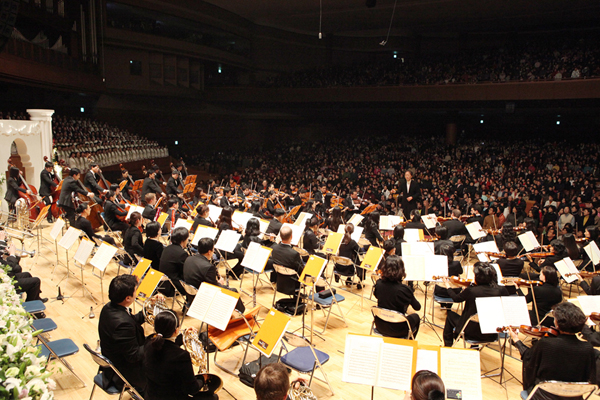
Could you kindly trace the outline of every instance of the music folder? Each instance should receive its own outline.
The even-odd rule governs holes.
[[[389,215],[385,216],[381,216],[380,219],[379,226],[379,230],[392,230],[401,222],[401,218],[400,216],[392,215]]]
[[[315,282],[322,273],[327,264],[327,260],[317,256],[311,255],[308,260],[299,278],[300,282],[304,282],[304,280],[307,275],[315,278]],[[307,286],[312,286],[312,282],[308,283],[307,282]]]
[[[361,263],[360,268],[367,269],[365,270],[373,271],[376,269],[384,255],[384,250],[378,247],[371,245],[368,249]]]
[[[568,283],[572,283],[578,279],[576,275],[579,271],[578,271],[570,257],[566,257],[556,262],[555,261],[555,265],[564,280]],[[568,276],[566,275],[571,274]]]
[[[335,232],[331,232],[327,238],[327,239],[323,247],[324,252],[327,254],[331,254],[335,255],[338,253],[340,245],[344,235],[340,233]]]
[[[313,214],[304,212],[301,212],[294,223],[294,225],[304,228],[306,223],[306,220],[312,218]]]
[[[183,218],[178,218],[174,226],[173,225],[173,229],[175,229],[179,227],[185,227],[189,232],[194,222]]]
[[[531,326],[530,316],[527,307],[525,296],[503,296],[501,297],[479,297],[475,299],[479,321],[481,333],[486,334],[497,333],[496,328],[500,328],[508,326],[517,326],[524,325]]]
[[[291,318],[291,317],[281,312],[271,308],[258,332],[252,342],[253,346],[259,350],[263,354],[267,357],[271,356],[275,348],[286,331]]]
[[[407,228],[409,229],[405,229],[404,239],[408,242],[418,242],[424,239],[424,233],[422,229]]]
[[[160,226],[162,227],[166,221],[168,217],[168,214],[162,211],[158,217],[157,222],[159,222]]]
[[[406,256],[402,257],[404,263],[407,281],[434,281],[433,276],[448,276],[448,257],[443,255],[438,255],[428,254],[430,255]]]
[[[191,244],[197,246],[200,239],[205,238],[210,238],[214,240],[218,234],[218,229],[216,228],[200,225],[198,225],[193,238],[191,242]]]
[[[478,221],[476,221],[466,225],[465,226],[472,239],[475,240],[482,238],[486,236],[486,233],[482,231],[482,227]]]
[[[206,323],[222,331],[226,329],[232,314],[239,298],[239,294],[230,290],[203,282],[200,287],[187,313],[187,315]]]
[[[351,218],[349,219],[347,223],[351,223],[353,224],[355,228],[361,223],[364,218],[365,217],[359,214],[353,214]]]
[[[90,264],[95,267],[101,271],[104,271],[114,256],[117,251],[117,248],[103,241],[102,243],[96,252],[93,258],[91,259]]]
[[[231,253],[233,252],[241,236],[241,234],[236,231],[230,230],[223,230],[220,235],[214,247],[217,249]]]
[[[262,274],[267,263],[272,251],[272,248],[264,246],[262,246],[258,243],[254,242],[250,242],[242,260],[241,265],[254,271]]]
[[[144,258],[142,258],[138,263],[134,269],[132,273],[132,275],[136,276],[141,280],[144,275],[150,267],[151,263],[151,260]]]
[[[531,231],[528,231],[518,236],[518,238],[523,246],[526,252],[529,252],[536,248],[537,248],[541,247],[537,239]]]
[[[146,299],[152,296],[157,286],[161,280],[163,278],[164,274],[154,269],[150,268],[139,285],[135,293],[135,298],[141,297],[142,299]]]

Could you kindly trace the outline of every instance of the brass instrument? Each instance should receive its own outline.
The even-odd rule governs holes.
[[[290,387],[288,393],[287,399],[292,400],[317,400],[317,398],[312,391],[304,379],[298,378],[300,379],[295,380],[291,382]]]
[[[217,393],[222,388],[223,384],[222,379],[216,375],[208,373],[208,355],[201,340],[200,341],[198,330],[195,328],[188,328],[183,333],[183,340],[185,348],[189,353],[191,358],[192,364],[198,368],[198,373],[196,377],[201,386],[200,393]]]
[[[150,297],[146,299],[143,305],[143,314],[147,323],[154,326],[154,319],[157,314],[161,312],[169,309],[164,300],[160,298],[154,297]]]

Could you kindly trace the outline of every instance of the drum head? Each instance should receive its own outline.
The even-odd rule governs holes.
[[[223,387],[223,383],[222,379],[218,376],[213,374],[200,374],[196,375],[196,379],[199,383],[201,388],[201,394],[211,395],[216,393]]]

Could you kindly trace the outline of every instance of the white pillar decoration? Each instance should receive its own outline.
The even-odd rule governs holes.
[[[54,110],[35,109],[28,109],[27,112],[29,113],[31,121],[39,121],[41,128],[41,143],[42,157],[47,156],[49,160],[52,160],[53,137],[52,134],[52,115],[54,114]]]

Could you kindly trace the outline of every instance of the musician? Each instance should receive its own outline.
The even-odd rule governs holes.
[[[232,218],[233,212],[232,208],[228,206],[223,208],[219,217],[216,222],[216,226],[219,230],[219,234],[224,230],[233,230],[233,223]]]
[[[587,240],[580,246],[585,247],[593,241],[597,244],[599,240],[598,240],[600,232],[597,226],[593,225],[594,226],[589,226],[585,228],[584,233],[584,238]],[[583,251],[582,254],[582,269],[589,271],[594,271],[595,267],[588,256],[587,252]]]
[[[120,188],[120,184],[124,181],[127,182],[121,191],[122,195],[127,201],[131,201],[132,200],[132,196],[131,196],[130,192],[134,188],[128,184],[131,182],[131,178],[127,169],[121,169],[121,177],[118,181]]]
[[[434,254],[441,254],[440,248],[445,245],[454,247],[454,243],[448,239],[449,235],[448,228],[442,225],[438,225],[435,229],[435,235],[439,238],[434,241]]]
[[[451,213],[451,218],[449,221],[445,221],[442,225],[447,228],[448,232],[448,238],[456,235],[465,235],[468,233],[465,226],[463,222],[460,221],[461,213],[459,209],[454,209]]]
[[[152,169],[148,169],[147,173],[148,173],[147,177],[145,178],[143,183],[141,197],[145,198],[147,193],[153,193],[157,195],[160,195],[166,198],[166,193],[163,192],[159,184],[156,180],[156,171]]]
[[[550,252],[555,254],[546,257],[542,263],[538,265],[533,259],[529,253],[526,256],[530,263],[530,267],[539,273],[543,267],[548,266],[552,268],[556,269],[555,264],[557,262],[568,256],[564,245],[561,240],[555,239],[550,244]],[[521,276],[522,278],[530,280],[539,280],[539,274],[533,273],[523,273]]]
[[[223,195],[220,200],[219,205],[219,206],[223,208],[228,207],[236,208],[239,204],[237,201],[231,202],[229,198],[231,195],[231,190],[229,187],[225,187],[223,191]]]
[[[411,391],[405,393],[404,400],[444,400],[446,391],[444,384],[440,376],[433,372],[426,370],[420,370],[413,376],[411,384]]]
[[[318,232],[318,220],[315,216],[311,218],[306,220],[303,242],[303,248],[311,255],[317,254],[317,255],[321,256],[323,255],[316,252],[321,249],[322,243],[316,235]]]
[[[144,398],[148,400],[180,400],[200,398],[201,386],[195,375],[190,355],[187,351],[181,348],[183,337],[180,333],[179,322],[174,312],[170,310],[165,310],[155,315],[154,326],[155,333],[147,338],[144,348],[145,354],[144,369],[148,384],[148,390]],[[210,394],[202,397],[218,399],[217,394]]]
[[[263,366],[257,373],[254,382],[254,390],[256,394],[257,400],[284,400],[287,398],[290,387],[289,372],[286,366],[281,363],[274,363]]]
[[[460,262],[454,260],[455,247],[451,244],[444,244],[435,251],[435,255],[445,255],[448,259],[448,276],[458,276],[462,274],[463,270],[462,266]],[[436,284],[434,291],[434,295],[439,297],[448,298],[451,296],[447,292],[455,289],[446,289],[446,288]],[[440,303],[441,308],[452,309],[452,303]]]
[[[402,225],[398,225],[394,227],[393,234],[393,238],[395,242],[395,255],[402,256],[402,243],[406,242],[404,239],[404,228]]]
[[[159,269],[161,256],[164,249],[164,246],[159,240],[161,229],[159,222],[151,222],[146,225],[146,240],[144,244],[142,257],[152,261],[150,267],[158,271]]]
[[[269,193],[269,197],[267,201],[266,208],[268,212],[271,216],[275,216],[276,207],[277,201],[277,195],[274,191],[270,191]]]
[[[523,388],[529,394],[536,384],[545,381],[580,382],[596,383],[596,364],[594,350],[590,343],[579,340],[576,335],[585,325],[586,317],[578,307],[568,301],[554,307],[555,325],[560,334],[555,337],[551,336],[545,337],[536,342],[531,348],[524,345],[513,330],[509,330],[512,339],[519,350],[523,363]]]
[[[274,218],[270,221],[266,231],[267,235],[268,234],[278,235],[283,224],[283,220],[285,216],[285,212],[282,208],[277,208],[274,212]]]
[[[146,205],[142,214],[143,218],[151,221],[155,221],[157,216],[157,210],[155,207],[157,201],[156,198],[156,194],[154,193],[147,193],[144,197],[144,199],[146,203]]]
[[[79,181],[80,175],[80,171],[76,168],[72,168],[70,171],[70,175],[63,180],[61,191],[59,198],[58,205],[66,212],[66,217],[72,226],[76,218],[75,208],[73,203],[72,196],[75,193],[79,193],[83,195],[87,195],[89,198],[93,198],[94,194],[85,190]]]
[[[454,341],[458,336],[469,318],[477,312],[475,299],[479,297],[486,297],[509,296],[506,288],[498,286],[496,270],[489,263],[477,262],[474,266],[474,284],[466,288],[459,293],[449,290],[448,293],[455,303],[461,302],[465,302],[463,314],[460,315],[453,311],[448,310],[443,333],[444,346],[451,347]],[[465,338],[484,341],[497,339],[497,334],[487,335],[482,334],[478,323],[472,321],[465,329]],[[445,283],[446,289],[450,289],[449,281],[445,279]]]
[[[164,249],[162,253],[159,265],[159,271],[167,275],[175,287],[180,293],[185,294],[185,292],[179,280],[183,280],[183,266],[185,261],[189,255],[186,250],[189,238],[189,233],[187,229],[183,227],[179,227],[174,229],[171,235],[171,244]],[[163,289],[167,296],[171,297],[173,294],[173,288],[168,286]]]
[[[415,313],[407,315],[409,305],[416,311],[421,310],[421,305],[414,295],[410,288],[402,283],[406,275],[404,268],[404,264],[401,257],[394,255],[390,255],[386,260],[381,272],[381,278],[376,282],[373,293],[378,300],[378,307],[387,309],[397,311],[405,315],[415,338],[418,332],[420,323],[420,319],[419,315]],[[405,338],[409,336],[408,327],[409,326],[406,322],[398,323],[390,323],[375,316],[375,325],[377,329],[383,336]]]
[[[191,233],[195,233],[196,230],[199,225],[210,227],[215,227],[214,223],[210,221],[210,211],[209,207],[205,204],[200,204],[196,209],[197,214],[195,218],[191,229]]]
[[[96,163],[90,163],[90,169],[85,176],[84,181],[84,185],[92,192],[98,197],[101,193],[107,193],[109,190],[101,187],[97,182],[101,179],[100,174],[100,166]],[[101,201],[96,200],[97,203]]]
[[[354,267],[360,265],[358,254],[360,247],[356,241],[351,236],[354,231],[354,226],[351,222],[345,225],[345,231],[344,236],[340,245],[338,255],[349,259],[353,262],[355,266],[349,265],[341,265],[336,263],[334,266],[334,272],[338,273],[344,276],[348,276],[356,272],[360,282],[357,285],[357,289],[362,289],[362,282],[364,279],[366,270],[361,268]],[[352,281],[352,277],[348,277],[346,281],[348,284]],[[335,274],[336,282],[339,280],[339,276]]]
[[[102,236],[95,233],[94,229],[92,227],[91,222],[87,219],[90,215],[91,211],[87,203],[83,202],[77,208],[74,212],[75,217],[71,225],[76,228],[82,230],[90,240],[98,239],[102,241],[106,242],[116,247],[116,243],[113,237],[106,235]]]
[[[140,213],[136,211],[131,214],[128,228],[123,235],[123,245],[126,252],[128,253],[129,257],[126,257],[124,261],[126,265],[131,265],[136,264],[137,259],[144,256],[144,245],[142,237],[142,218]]]
[[[563,300],[563,296],[562,291],[559,286],[559,281],[556,268],[546,266],[542,268],[538,279],[543,282],[543,285],[533,287],[533,295],[530,289],[526,297],[527,304],[533,302],[533,296],[535,297],[533,309],[529,311],[531,322],[533,326],[538,325],[538,321],[543,319],[552,308]],[[552,326],[553,322],[553,318],[549,317],[543,321],[543,326]],[[537,313],[536,315],[535,305],[537,305]]]
[[[6,182],[6,193],[4,198],[7,202],[9,207],[9,211],[15,216],[15,204],[19,197],[18,192],[25,193],[29,195],[33,195],[32,190],[19,187],[22,181],[20,175],[20,170],[15,167],[10,167],[9,176]]]
[[[166,194],[171,198],[175,198],[178,200],[180,207],[184,204],[183,198],[183,190],[180,188],[183,188],[182,182],[181,182],[179,173],[176,169],[172,169],[171,177],[168,180],[166,187]]]
[[[247,223],[244,232],[241,243],[238,243],[235,248],[233,253],[234,257],[238,259],[237,263],[232,269],[236,276],[240,276],[244,272],[244,268],[241,264],[245,254],[243,249],[247,249],[251,242],[262,244],[260,237],[261,234],[260,229],[260,224],[257,218],[250,218]],[[268,262],[266,268],[264,269],[271,270],[274,268]]]
[[[379,226],[380,216],[378,212],[374,211],[367,215],[364,224],[364,231],[365,239],[369,241],[372,246],[378,246],[378,242],[383,242],[383,238],[379,230]]]
[[[484,217],[481,214],[481,206],[477,204],[476,204],[471,207],[471,214],[472,216],[467,219],[467,223],[470,224],[470,223],[479,222],[480,225],[483,226]]]
[[[125,222],[120,220],[118,217],[127,217],[128,212],[121,209],[116,203],[115,199],[116,197],[115,192],[111,191],[108,191],[106,197],[104,205],[104,218],[107,224],[112,231],[119,231],[123,232],[127,230],[130,226]]]
[[[338,207],[332,208],[331,215],[326,219],[325,224],[326,228],[332,231],[333,232],[337,232],[339,225],[343,224],[344,222],[341,215],[343,211]]]
[[[417,204],[421,199],[420,187],[418,183],[412,180],[412,173],[409,169],[405,173],[405,180],[400,185],[399,189],[402,196],[402,200],[401,205],[404,215],[410,215],[413,210],[417,209]]]
[[[170,198],[167,202],[168,207],[167,214],[168,215],[166,221],[164,228],[165,230],[172,229],[175,225],[178,219],[185,216],[183,212],[179,210],[179,202],[177,198]]]
[[[277,264],[295,270],[300,275],[304,268],[304,264],[299,253],[293,249],[291,245],[292,235],[291,227],[285,226],[278,232],[281,238],[281,242],[273,245],[270,258],[274,264]]]
[[[17,294],[26,293],[26,301],[40,300],[44,303],[48,301],[48,298],[40,298],[41,288],[41,281],[39,277],[34,277],[28,272],[24,272],[20,264],[21,257],[17,255],[17,252],[14,244],[8,245],[6,241],[6,234],[4,231],[0,231],[0,254],[3,254],[0,258],[0,267],[5,268],[8,276],[16,281],[14,284]]]
[[[136,314],[131,314],[129,307],[134,303],[135,299],[134,295],[137,284],[137,276],[125,274],[117,276],[111,281],[108,292],[110,301],[102,309],[99,320],[98,329],[102,354],[109,359],[124,377],[144,397],[147,383],[143,370],[144,354],[144,330],[141,325],[145,322],[144,316],[142,311]],[[123,386],[123,382],[111,368],[103,368],[103,377],[109,381],[120,390]]]
[[[46,162],[43,169],[40,174],[40,183],[39,194],[42,198],[46,206],[52,204],[53,199],[51,197],[54,189],[57,185],[54,180],[55,178],[54,170],[54,166],[52,162]],[[47,216],[47,221],[52,224],[52,214],[49,209]]]
[[[519,277],[523,271],[524,265],[524,261],[517,257],[519,252],[519,248],[516,242],[512,241],[507,241],[504,245],[504,250],[506,257],[495,260],[495,262],[499,267],[501,271],[503,277]],[[516,294],[518,289],[513,286],[505,286],[510,295]]]
[[[238,292],[237,290],[227,287],[225,279],[219,276],[216,266],[211,262],[214,254],[214,241],[210,238],[201,238],[198,243],[198,255],[188,257],[185,261],[183,267],[183,280],[198,289],[203,282],[231,290]],[[242,313],[245,311],[245,307],[240,298],[235,308]],[[193,302],[194,296],[189,296],[189,303]]]

